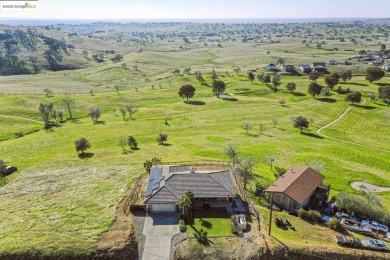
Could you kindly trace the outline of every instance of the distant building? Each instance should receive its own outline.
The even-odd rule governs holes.
[[[310,167],[294,167],[285,173],[265,190],[268,194],[268,201],[270,204],[273,199],[273,204],[284,210],[291,212],[308,205],[310,201],[318,198],[313,198],[323,192],[318,192],[323,188],[321,184],[325,177],[321,174]]]
[[[311,64],[311,69],[314,71],[323,72],[327,72],[327,70],[325,62],[313,62],[312,66]]]
[[[313,70],[312,69],[310,65],[302,65],[298,67],[299,69],[300,70],[304,73],[309,73]]]
[[[276,70],[276,65],[274,64],[268,64],[266,67],[267,70],[271,70],[272,71]]]
[[[295,65],[281,65],[280,68],[280,70],[286,72],[290,72],[292,73],[296,71],[295,67],[293,66]]]

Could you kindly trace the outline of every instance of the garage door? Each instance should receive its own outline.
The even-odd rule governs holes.
[[[153,204],[152,207],[152,211],[155,212],[172,212],[176,210],[176,208],[175,204]]]

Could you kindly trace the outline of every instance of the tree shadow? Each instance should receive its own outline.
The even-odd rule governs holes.
[[[375,83],[376,85],[381,86],[386,86],[390,84],[386,83]]]
[[[208,229],[211,229],[212,227],[212,223],[206,220],[204,220],[201,218],[200,217],[201,224],[202,226]]]
[[[239,100],[236,98],[229,98],[223,97],[225,98],[221,98],[222,100],[229,101],[233,101],[234,102]]]
[[[363,86],[367,86],[367,84],[363,83],[349,82],[342,82],[342,84],[351,85]]]
[[[299,92],[293,92],[293,95],[296,96],[306,96],[306,94]]]
[[[159,145],[166,146],[172,146],[172,144],[168,143],[164,143]]]
[[[47,133],[50,133],[55,132],[53,127],[49,126],[45,126],[44,128]]]
[[[305,135],[311,137],[320,139],[324,139],[324,137],[318,135],[313,133],[303,132],[300,134]]]
[[[129,148],[134,151],[139,150],[141,149],[138,147],[134,148]]]
[[[107,124],[106,123],[106,121],[97,121],[95,122],[94,123],[94,124],[103,125]]]
[[[205,105],[206,103],[202,101],[185,101],[184,103],[192,105]]]
[[[92,158],[94,155],[94,153],[80,153],[82,154],[78,154],[78,157],[81,159]]]
[[[256,137],[256,138],[260,136],[257,134],[247,133],[247,135],[252,137]]]
[[[328,98],[324,97],[326,98],[317,98],[317,100],[322,102],[333,103],[337,102],[337,100],[332,98]]]
[[[377,108],[373,106],[364,105],[354,104],[353,104],[351,105],[358,108],[362,108],[368,110],[372,110]]]

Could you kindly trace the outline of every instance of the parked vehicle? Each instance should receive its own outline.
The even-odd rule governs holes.
[[[246,219],[244,215],[237,215],[237,221],[238,225],[242,230],[246,230],[247,224]]]
[[[360,222],[353,220],[347,219],[343,219],[342,218],[341,223],[346,229],[351,231],[354,232],[362,234],[369,235],[372,233],[372,229],[369,227],[362,225],[361,222]]]
[[[337,235],[335,235],[334,238],[335,241],[338,245],[343,246],[347,246],[351,247],[358,248],[362,247],[361,241],[360,240],[355,238],[351,236]]]
[[[349,215],[346,213],[340,212],[336,212],[335,217],[339,219],[349,219]]]
[[[385,225],[380,224],[377,222],[376,221],[362,220],[362,225],[370,227],[374,232],[378,231],[378,230],[382,232],[387,233],[388,231],[388,227]]]
[[[387,251],[389,250],[389,247],[383,242],[379,240],[375,239],[370,239],[368,240],[362,240],[361,242],[363,246],[364,247],[368,249],[376,250]]]

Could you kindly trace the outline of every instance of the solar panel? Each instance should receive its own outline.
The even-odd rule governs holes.
[[[150,181],[154,180],[157,172],[157,168],[153,167],[151,170],[150,176],[149,179]]]
[[[156,174],[155,177],[154,175],[155,179],[159,179],[162,175],[163,168],[162,168],[158,167],[160,168],[156,168]]]
[[[153,183],[151,182],[149,182],[147,188],[145,192],[145,197],[148,197],[152,195],[153,187]]]
[[[159,188],[160,187],[160,183],[155,184],[153,186],[153,190],[155,190]]]

